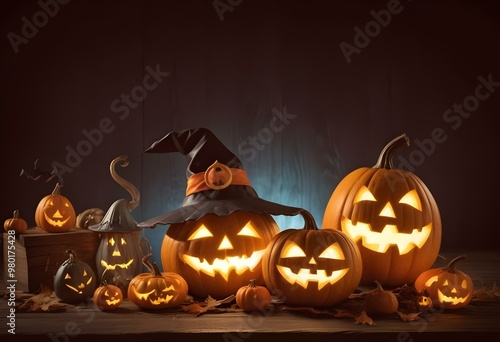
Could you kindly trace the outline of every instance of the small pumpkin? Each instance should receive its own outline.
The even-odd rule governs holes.
[[[255,285],[255,280],[251,278],[249,285],[241,287],[236,293],[235,299],[238,306],[245,311],[265,311],[271,303],[271,295],[269,291],[266,287],[262,286]]]
[[[4,226],[5,231],[14,230],[16,234],[22,234],[26,232],[28,228],[27,222],[22,218],[19,215],[19,210],[15,210],[13,213],[13,218],[10,218],[6,220],[5,219]]]
[[[473,283],[469,275],[461,271],[456,268],[456,263],[467,258],[463,255],[455,258],[448,263],[445,267],[439,268],[432,268],[419,275],[414,284],[415,290],[420,293],[426,292],[431,299],[434,307],[440,306],[446,309],[456,309],[465,307],[471,301],[474,290]]]
[[[396,312],[398,308],[398,300],[395,294],[391,291],[385,290],[379,282],[375,280],[376,288],[371,290],[367,292],[364,298],[364,306],[365,310],[368,314],[377,315],[388,315]]]
[[[84,229],[87,229],[89,226],[97,224],[101,222],[105,214],[105,213],[102,209],[98,208],[89,208],[78,214],[76,218],[76,227]]]
[[[56,272],[53,285],[55,294],[64,302],[71,304],[78,304],[92,297],[96,286],[96,278],[93,269],[86,263],[77,259],[76,253],[72,250],[67,250],[66,253],[69,254],[69,258],[62,263]]]
[[[105,311],[110,311],[115,309],[119,307],[123,301],[123,294],[121,290],[117,285],[109,284],[104,280],[98,288],[94,291],[93,298],[94,303],[100,310]]]
[[[356,242],[361,252],[363,263],[363,272],[360,284],[365,285],[378,281],[385,287],[396,287],[413,283],[420,273],[430,268],[437,258],[440,248],[442,229],[440,214],[436,201],[423,181],[410,171],[395,168],[392,159],[400,149],[409,145],[409,138],[403,133],[389,142],[380,153],[377,163],[372,167],[362,167],[353,171],[343,178],[334,190],[324,211],[323,229],[340,229]]]
[[[52,193],[42,198],[37,207],[35,213],[35,221],[38,227],[47,232],[53,233],[57,233],[69,231],[71,228],[75,227],[76,221],[76,213],[74,207],[67,197],[61,195],[60,191],[62,187],[60,183],[57,183]]]
[[[277,234],[269,244],[264,253],[262,260],[262,271],[265,282],[269,290],[284,302],[291,305],[315,307],[327,307],[346,299],[358,286],[362,272],[362,262],[359,250],[353,240],[345,234],[338,230],[328,229],[318,229],[312,215],[304,209],[301,213],[305,223],[303,229],[286,229]]]
[[[150,263],[148,260],[151,255],[150,253],[143,258],[143,264],[149,269],[150,273],[141,273],[134,277],[130,282],[128,288],[128,299],[141,308],[146,309],[161,309],[170,308],[178,306],[186,299],[188,292],[188,285],[182,276],[173,272],[160,272],[156,263]]]

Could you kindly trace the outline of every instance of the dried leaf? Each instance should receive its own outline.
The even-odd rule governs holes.
[[[60,300],[51,289],[42,284],[40,293],[31,297],[27,299],[15,309],[18,311],[21,312],[61,312],[65,310],[65,305],[59,302]]]
[[[367,315],[365,311],[363,311],[356,317],[355,318],[355,324],[363,324],[372,325],[370,326],[376,325],[374,321]]]
[[[181,305],[181,308],[186,312],[190,313],[196,317],[208,311],[221,312],[226,312],[230,311],[226,309],[222,310],[217,309],[217,307],[223,304],[227,304],[231,303],[234,299],[236,295],[231,295],[221,300],[217,300],[208,295],[204,302],[195,302],[188,305]]]
[[[475,290],[472,298],[472,301],[479,302],[494,302],[500,300],[500,288],[497,287],[495,282],[491,290],[487,290],[484,286],[479,288]]]
[[[415,321],[420,319],[420,316],[421,312],[418,312],[404,313],[400,311],[397,311],[397,312],[402,320],[407,322],[411,321]]]

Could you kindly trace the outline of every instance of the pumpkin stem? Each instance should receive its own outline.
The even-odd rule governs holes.
[[[255,279],[250,279],[249,287],[253,288],[254,286],[255,288]]]
[[[129,163],[127,160],[128,157],[125,154],[116,158],[111,162],[110,167],[110,172],[113,179],[126,190],[130,194],[132,198],[130,202],[129,201],[128,206],[129,212],[136,208],[139,204],[140,200],[140,193],[134,185],[123,178],[116,173],[115,166],[117,163],[121,161],[121,167],[126,167]]]
[[[160,270],[159,269],[158,265],[154,262],[152,264],[153,269],[152,274],[154,276],[160,276],[162,275]]]
[[[300,212],[300,214],[303,218],[305,222],[304,223],[304,228],[302,229],[309,230],[318,230],[315,220],[311,213],[304,209],[303,208]]]
[[[52,195],[60,195],[60,191],[62,187],[62,184],[58,183],[60,182],[57,182],[53,191],[52,190]]]
[[[390,141],[383,149],[380,154],[377,162],[373,168],[396,169],[393,164],[393,158],[397,151],[404,147],[410,146],[410,141],[407,135],[404,133]]]
[[[76,262],[77,258],[76,260],[76,252],[74,250],[70,249],[66,250],[66,253],[69,254],[69,258],[68,261],[69,263],[73,263]]]
[[[384,290],[382,286],[379,281],[376,280],[374,281],[376,285],[377,286],[375,290],[383,291]]]
[[[456,272],[456,268],[455,266],[457,262],[466,258],[466,255],[462,255],[460,256],[459,256],[450,261],[447,266],[444,267],[447,272],[454,273]]]
[[[13,218],[16,219],[20,218],[19,217],[19,210],[15,209],[17,210],[14,210],[13,214]]]

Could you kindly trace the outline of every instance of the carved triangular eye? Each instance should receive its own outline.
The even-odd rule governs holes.
[[[112,237],[108,240],[108,244],[112,246],[114,246],[115,242],[114,238]]]
[[[362,186],[356,195],[353,203],[355,204],[362,201],[376,201],[375,197],[373,195],[370,191],[366,186]]]
[[[461,285],[463,289],[466,289],[467,287],[467,282],[465,279],[463,280]]]
[[[66,274],[64,278],[65,279],[71,279],[71,276],[68,274]]]
[[[343,252],[338,242],[336,242],[324,250],[319,256],[319,258],[323,258],[341,260],[345,260],[345,257]]]
[[[257,238],[261,238],[261,237],[255,229],[250,221],[237,233],[237,235],[248,236]]]
[[[202,224],[188,239],[189,240],[194,240],[207,237],[213,237],[212,233],[207,229],[205,225]]]
[[[125,239],[122,237],[121,240],[121,245],[126,245],[127,244]]]
[[[403,196],[399,202],[400,203],[409,205],[414,208],[422,212],[422,208],[420,200],[416,190],[417,189],[413,189]]]
[[[441,285],[445,286],[449,285],[448,280],[444,280],[446,281]]]
[[[302,249],[297,244],[292,241],[287,241],[284,247],[283,248],[281,255],[282,258],[301,257],[305,257],[306,255]]]

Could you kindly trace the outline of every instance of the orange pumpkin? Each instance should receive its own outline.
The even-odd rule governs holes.
[[[271,215],[241,211],[237,211],[225,216],[218,216],[214,214],[208,214],[197,220],[191,220],[181,223],[173,224],[168,228],[161,247],[161,259],[164,270],[180,274],[187,281],[191,295],[205,298],[209,295],[215,298],[221,299],[236,293],[240,287],[247,285],[254,278],[256,284],[263,284],[261,268],[261,259],[267,245],[274,235],[279,232],[279,228]]]
[[[394,287],[413,283],[420,273],[432,266],[439,253],[442,231],[439,209],[431,193],[423,181],[411,172],[394,168],[392,158],[399,149],[409,145],[409,138],[404,134],[389,142],[382,151],[375,166],[360,168],[348,174],[336,187],[326,207],[322,224],[325,229],[331,228],[341,230],[353,239],[359,247],[363,261],[363,271],[361,284],[366,285],[378,280],[384,287]]]
[[[7,219],[4,223],[4,227],[5,231],[14,230],[16,234],[22,234],[26,232],[28,228],[27,222],[23,219],[19,217],[19,210],[15,210],[13,213],[13,218],[11,218]]]
[[[474,290],[473,283],[470,276],[456,268],[456,263],[461,260],[465,259],[465,256],[458,256],[449,262],[445,267],[439,268],[433,268],[423,272],[415,281],[414,286],[417,292],[422,293],[426,291],[432,302],[435,307],[441,306],[446,309],[456,309],[464,307],[471,301]]]
[[[52,193],[52,194],[45,196],[39,203],[35,212],[35,221],[38,227],[47,232],[53,233],[57,233],[69,231],[71,228],[75,227],[76,221],[76,213],[74,207],[67,197],[60,194],[61,185],[57,183]]]
[[[155,262],[151,263],[147,260],[151,255],[150,253],[143,258],[143,263],[150,271],[150,273],[142,273],[135,276],[128,285],[127,296],[129,300],[141,308],[146,309],[161,309],[170,308],[178,306],[186,299],[188,292],[188,285],[182,276],[173,272],[161,272]]]
[[[118,286],[112,284],[108,284],[105,280],[94,292],[93,297],[93,302],[100,310],[105,311],[110,311],[115,309],[119,307],[123,301],[123,294],[121,290]]]
[[[337,230],[318,229],[311,214],[304,210],[300,213],[304,218],[305,223],[303,229],[286,229],[277,234],[269,244],[262,259],[262,270],[265,282],[270,291],[287,304],[293,305],[315,307],[327,307],[346,299],[358,286],[362,271],[362,262],[359,250],[355,243],[345,234]]]
[[[378,281],[376,281],[376,288],[371,290],[367,292],[364,298],[364,308],[368,314],[377,315],[388,315],[396,312],[399,304],[396,296],[393,292],[384,289]]]
[[[238,306],[245,311],[263,311],[267,310],[271,302],[271,295],[269,291],[266,287],[262,286],[255,285],[255,280],[251,278],[249,285],[241,287],[236,293],[235,299]]]

